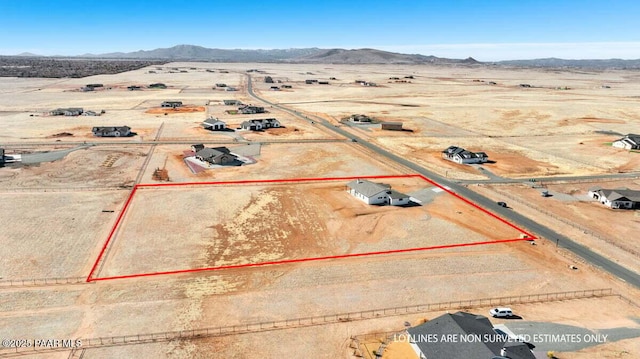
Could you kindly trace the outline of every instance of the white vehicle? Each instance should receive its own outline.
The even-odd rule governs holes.
[[[509,308],[504,307],[500,307],[498,308],[494,308],[489,311],[489,312],[494,318],[501,317],[512,317],[513,315],[512,310]]]

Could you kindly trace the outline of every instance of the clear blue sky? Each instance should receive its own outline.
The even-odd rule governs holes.
[[[368,0],[271,1],[159,0],[152,1],[92,0],[0,0],[0,54],[15,54],[29,52],[46,55],[76,55],[86,53],[126,52],[185,44],[219,48],[291,48],[295,47],[348,48],[372,47],[394,51],[461,58],[471,56],[481,60],[491,60],[555,56],[567,58],[640,58],[640,1],[636,0],[566,0],[500,0],[382,1]]]

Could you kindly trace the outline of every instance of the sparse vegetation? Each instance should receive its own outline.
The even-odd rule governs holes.
[[[0,57],[0,77],[32,77],[55,78],[79,78],[101,74],[115,74],[138,69],[155,64],[164,64],[165,61],[136,60],[72,59],[24,57],[6,57]]]

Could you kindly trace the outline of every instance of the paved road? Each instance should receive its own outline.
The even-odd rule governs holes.
[[[494,201],[475,192],[456,182],[444,178],[406,159],[389,152],[319,117],[310,115],[304,115],[294,110],[261,98],[254,93],[252,88],[251,77],[247,74],[247,90],[249,95],[260,101],[293,114],[302,119],[315,122],[347,138],[351,141],[356,142],[381,156],[398,163],[442,185],[450,188],[455,192],[473,202],[527,229],[540,237],[545,238],[567,249],[579,256],[591,264],[640,289],[640,275],[598,254],[573,240],[510,209],[498,206]]]

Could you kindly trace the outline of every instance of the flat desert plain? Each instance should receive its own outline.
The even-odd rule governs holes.
[[[512,210],[544,224],[639,274],[636,234],[640,228],[637,211],[613,211],[586,197],[592,186],[639,189],[640,153],[613,148],[610,143],[628,133],[639,132],[640,73],[631,71],[547,70],[478,66],[172,63],[118,74],[75,79],[0,78],[0,146],[7,156],[22,156],[23,162],[0,167],[1,188],[0,337],[11,339],[82,339],[82,347],[2,348],[0,355],[40,358],[90,357],[245,358],[307,357],[354,358],[353,337],[404,330],[404,322],[414,325],[444,313],[434,309],[408,311],[401,308],[448,302],[448,308],[486,315],[490,305],[475,299],[542,295],[547,300],[508,301],[523,320],[612,332],[639,329],[638,289],[569,252],[552,238],[496,243],[499,239],[522,239],[522,232],[490,215],[491,209],[478,208],[433,184],[414,178],[379,179],[419,200],[421,205],[403,207],[370,206],[348,194],[345,178],[412,175],[414,171],[360,143],[366,141],[497,201],[506,201]],[[609,342],[582,348],[544,346],[561,358],[640,357],[639,336],[612,336]],[[184,163],[194,144],[226,148],[252,160],[250,164],[193,171]],[[441,150],[453,145],[487,153],[491,162],[481,166],[459,165],[442,159]],[[237,130],[244,120],[276,117],[284,127],[259,131]],[[129,126],[134,135],[122,138],[93,137],[94,126]],[[51,116],[49,110],[74,106],[104,114],[97,116]],[[266,108],[266,114],[233,114],[238,107],[223,104],[229,99]],[[229,131],[208,131],[200,124],[210,116],[225,121]],[[289,260],[375,252],[371,255],[297,262]],[[405,131],[382,130],[379,122],[401,122]],[[343,119],[361,113],[375,120],[369,125]],[[162,109],[162,101],[183,101],[183,110]],[[406,350],[390,345],[385,357],[402,358]],[[79,90],[88,83],[103,83],[104,87],[87,93]],[[446,246],[432,250],[380,252],[431,246]],[[315,181],[277,184],[268,181],[302,179]],[[167,89],[148,89],[147,84],[166,83]],[[450,247],[470,242],[492,242],[482,245]],[[158,178],[157,170],[164,170],[169,180]],[[224,83],[238,91],[227,91],[216,83]],[[540,190],[548,190],[553,196],[541,198]],[[305,84],[309,78],[329,83]],[[605,296],[588,295],[603,288]],[[142,90],[128,91],[130,85],[142,86]],[[362,86],[356,79],[377,85]],[[333,127],[361,140],[355,141]],[[276,83],[263,82],[270,75]]]

